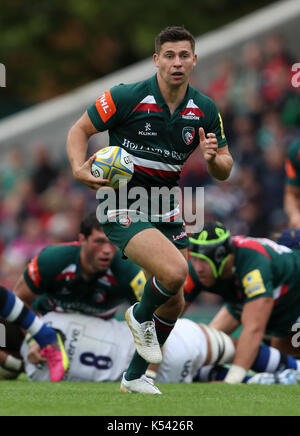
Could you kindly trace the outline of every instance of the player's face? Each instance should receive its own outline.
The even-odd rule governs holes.
[[[204,286],[209,287],[213,286],[216,282],[211,265],[205,260],[199,258],[193,257],[192,258],[192,264],[195,271],[200,281]]]
[[[101,272],[105,271],[109,268],[118,248],[111,243],[103,231],[93,229],[92,233],[88,238],[84,238],[82,242],[82,248],[84,252],[86,260],[89,265],[90,269],[95,272]]]
[[[171,87],[178,87],[188,83],[193,69],[196,64],[197,57],[194,53],[190,41],[179,41],[177,42],[166,42],[161,47],[160,53],[154,55],[154,61],[158,69],[158,74],[165,84]]]

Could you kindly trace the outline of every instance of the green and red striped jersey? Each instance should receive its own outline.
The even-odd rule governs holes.
[[[83,278],[81,271],[81,263],[80,258],[81,246],[78,242],[48,246],[38,255],[31,260],[24,272],[24,278],[30,290],[39,296],[34,302],[33,306],[35,310],[43,315],[49,311],[72,312],[77,312],[106,319],[112,317],[118,309],[120,304],[124,302],[131,304],[135,303],[141,298],[146,280],[143,271],[135,264],[129,260],[123,260],[121,251],[118,251],[110,266],[106,271],[97,273],[88,281]]]
[[[148,80],[132,84],[121,84],[104,93],[88,110],[88,114],[93,124],[98,131],[109,131],[109,146],[121,146],[132,155],[134,166],[134,175],[127,189],[138,186],[143,187],[148,191],[153,187],[166,187],[171,188],[177,186],[184,163],[198,146],[199,142],[199,128],[203,127],[206,133],[216,133],[219,147],[223,147],[227,144],[221,116],[214,102],[194,88],[189,85],[185,98],[172,115],[159,89],[156,75]]]
[[[288,150],[285,162],[286,182],[286,184],[291,185],[296,187],[300,187],[300,140],[296,140],[298,141],[293,142],[288,149]]]
[[[290,333],[292,325],[300,320],[300,250],[292,250],[265,238],[248,238],[240,236],[234,236],[233,241],[236,248],[235,255],[235,267],[233,276],[227,280],[218,279],[216,283],[211,289],[202,285],[193,267],[192,260],[189,261],[189,274],[184,287],[186,301],[193,302],[201,291],[208,291],[222,296],[228,310],[236,319],[240,320],[244,305],[258,298],[267,297],[273,298],[274,306],[267,327],[267,333],[276,336],[285,336]]]

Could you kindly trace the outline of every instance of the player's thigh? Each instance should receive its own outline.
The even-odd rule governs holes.
[[[179,250],[183,256],[186,260],[187,262],[188,260],[188,249],[186,248],[184,249],[179,249]],[[146,279],[146,280],[150,279],[152,275],[150,272],[144,269],[144,271],[143,269]]]
[[[140,232],[130,239],[124,251],[126,256],[139,265],[147,272],[147,275],[154,275],[159,282],[165,287],[171,291],[180,289],[184,282],[188,273],[188,268],[187,261],[179,250],[158,230],[154,228],[150,228]]]

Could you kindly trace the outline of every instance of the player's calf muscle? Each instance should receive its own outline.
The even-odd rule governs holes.
[[[183,311],[185,302],[184,297],[183,290],[181,289],[177,294],[172,297],[164,304],[157,309],[155,313],[159,316],[165,319],[170,320],[177,320],[181,315]]]

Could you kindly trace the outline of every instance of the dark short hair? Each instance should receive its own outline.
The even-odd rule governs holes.
[[[91,234],[93,230],[94,229],[100,231],[102,231],[102,227],[97,218],[95,212],[91,213],[85,217],[81,223],[80,229],[80,233],[84,235],[87,239]]]
[[[189,41],[194,52],[195,50],[195,39],[193,35],[186,29],[182,26],[170,26],[162,30],[156,38],[155,43],[155,50],[157,54],[159,53],[162,45],[167,42]]]
[[[292,228],[288,229],[286,229],[282,232],[277,241],[278,245],[283,245],[289,248],[294,249],[300,249],[300,229]]]

